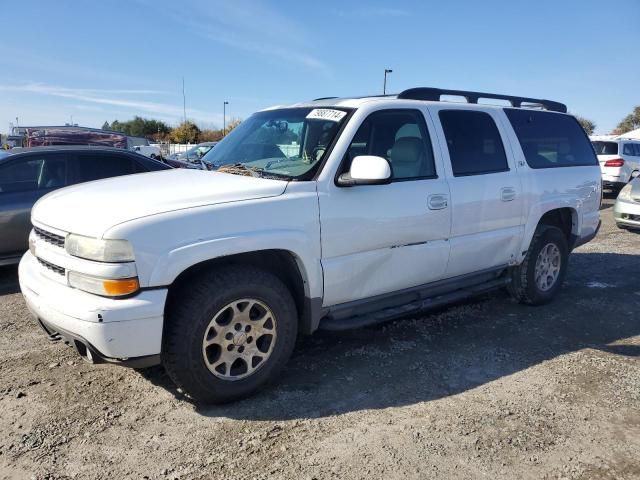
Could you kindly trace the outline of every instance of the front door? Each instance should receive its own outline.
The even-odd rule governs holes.
[[[340,187],[333,182],[318,185],[322,248],[322,264],[324,275],[324,306],[330,306],[398,291],[440,279],[444,274],[449,256],[450,207],[448,185],[433,152],[432,141],[423,112],[416,109],[394,109],[374,112],[364,120],[351,142],[339,173],[348,171],[352,159],[359,155],[372,155],[384,157],[390,162],[393,174],[392,183],[385,185],[368,185]]]
[[[0,166],[0,260],[4,257],[12,257],[23,254],[28,248],[28,238],[31,227],[30,215],[32,207],[36,201],[49,192],[66,185],[66,155],[62,153],[43,152],[38,154],[20,155],[11,158]]]

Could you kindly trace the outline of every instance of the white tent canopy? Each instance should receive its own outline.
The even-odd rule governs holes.
[[[640,139],[640,128],[632,131],[628,132],[627,132],[619,136],[618,138],[625,138]]]

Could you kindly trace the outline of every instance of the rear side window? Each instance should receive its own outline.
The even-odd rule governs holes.
[[[626,155],[635,156],[636,153],[635,152],[634,145],[630,143],[625,143],[623,149],[623,154]]]
[[[439,115],[446,140],[454,176],[464,176],[494,173],[508,170],[508,164],[503,144],[497,127],[491,116],[485,112],[464,110],[440,110]]]
[[[598,141],[593,141],[592,144],[597,155],[618,155],[618,142]]]
[[[74,172],[74,182],[84,182],[134,173],[133,164],[132,160],[128,156],[120,155],[112,155],[101,153],[81,153],[76,155],[73,160]]]
[[[528,164],[532,168],[548,168],[578,166],[589,166],[599,164],[585,132],[575,118],[571,116],[543,111],[534,111],[506,108],[505,112],[514,129]]]

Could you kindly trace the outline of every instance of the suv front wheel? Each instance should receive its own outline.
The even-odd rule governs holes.
[[[511,269],[511,281],[507,288],[512,296],[521,303],[533,305],[540,305],[550,302],[555,296],[563,283],[568,263],[568,249],[567,240],[563,232],[557,227],[542,225],[537,228],[527,253],[522,263]]]
[[[291,293],[278,277],[266,271],[243,266],[221,267],[191,280],[174,293],[168,313],[163,341],[162,361],[170,377],[183,391],[196,400],[211,403],[223,403],[249,395],[277,376],[291,354],[297,337],[297,312]]]

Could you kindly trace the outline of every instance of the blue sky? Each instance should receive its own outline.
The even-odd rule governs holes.
[[[231,115],[244,118],[259,108],[325,96],[343,96],[381,93],[384,67],[393,69],[388,88],[393,93],[413,86],[434,86],[548,98],[566,103],[571,111],[596,121],[598,132],[607,132],[640,101],[640,0],[433,1],[313,1],[203,0],[167,1],[141,0],[63,1],[23,0],[4,3],[0,53],[0,131],[6,133],[17,115],[21,125],[58,124],[73,121],[85,126],[100,127],[105,120],[127,120],[136,115],[161,119],[175,125],[182,119],[182,76],[186,81],[187,117],[208,128],[222,125],[222,102],[228,100]]]

